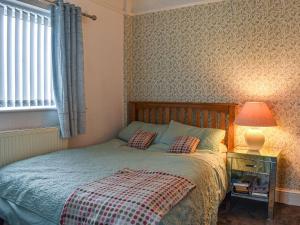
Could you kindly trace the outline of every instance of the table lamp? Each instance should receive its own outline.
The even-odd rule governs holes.
[[[267,105],[263,102],[246,102],[243,106],[240,112],[235,121],[235,124],[242,126],[248,126],[252,128],[247,129],[247,130],[244,136],[245,136],[245,140],[249,148],[249,150],[255,150],[257,151],[261,149],[264,144],[265,140],[265,138],[261,130],[257,129],[257,127],[269,127],[276,126],[276,122],[273,117]]]

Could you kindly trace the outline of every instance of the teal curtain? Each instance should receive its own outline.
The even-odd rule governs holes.
[[[84,90],[83,67],[83,40],[81,14],[81,9],[71,4],[65,3],[61,0],[58,0],[56,5],[52,6],[51,14],[52,34],[53,85],[54,93],[59,119],[61,133],[63,138],[69,138],[84,133],[86,125],[86,116]]]

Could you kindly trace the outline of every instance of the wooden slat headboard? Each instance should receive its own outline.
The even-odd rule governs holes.
[[[140,121],[149,123],[166,124],[172,120],[191,125],[199,127],[208,128],[217,128],[226,130],[226,137],[224,141],[230,151],[234,148],[234,122],[237,108],[237,104],[217,103],[192,103],[170,102],[130,102],[129,105],[130,121]]]

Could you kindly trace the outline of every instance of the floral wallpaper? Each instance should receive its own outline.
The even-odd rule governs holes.
[[[278,187],[300,190],[300,22],[300,0],[226,0],[213,3],[134,16],[125,16],[125,63],[124,67],[125,77],[125,108],[127,100],[207,102],[230,102],[242,104],[246,101],[264,101],[268,103],[278,123],[277,127],[263,129],[267,139],[266,145],[282,151],[279,167]],[[238,126],[237,145],[244,145],[243,135],[244,129]]]

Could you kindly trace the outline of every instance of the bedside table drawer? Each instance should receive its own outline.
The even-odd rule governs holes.
[[[253,159],[247,159],[233,158],[231,159],[232,165],[232,170],[238,170],[242,171],[251,172],[264,173],[269,174],[270,172],[271,163]]]

